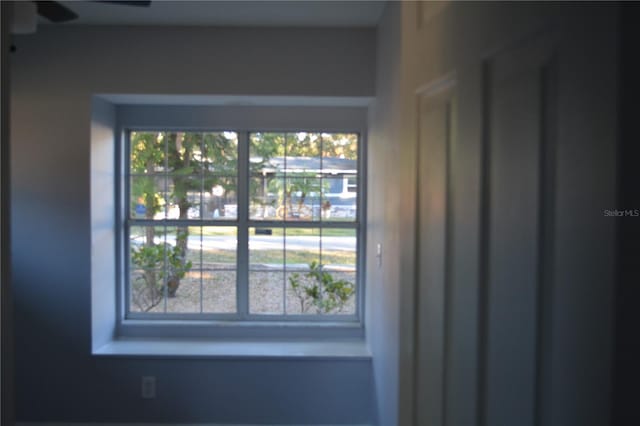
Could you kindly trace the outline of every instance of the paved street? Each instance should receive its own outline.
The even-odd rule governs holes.
[[[310,249],[308,250],[318,249],[320,245],[320,238],[311,236],[293,236],[284,238],[280,236],[249,235],[249,246],[250,250],[282,250],[286,239],[286,249],[299,250]],[[356,237],[332,237],[322,237],[322,248],[326,250],[345,251],[355,251],[356,247]],[[235,250],[237,242],[235,237],[229,236],[202,236],[202,249]],[[201,245],[201,241],[200,236],[190,235],[189,240],[188,247],[192,249],[200,249]],[[175,237],[167,236],[167,242],[171,244],[175,244]]]

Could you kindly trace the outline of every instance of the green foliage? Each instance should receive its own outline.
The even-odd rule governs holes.
[[[278,203],[281,207],[278,211],[277,215],[283,219],[285,208],[288,219],[297,216],[302,217],[311,215],[311,210],[304,205],[307,195],[315,192],[318,195],[329,186],[329,181],[321,181],[315,173],[305,172],[300,172],[286,179],[278,178],[273,178],[268,181],[268,189],[273,192],[278,194]],[[294,195],[297,195],[297,206],[294,208],[292,201]]]
[[[357,159],[357,134],[333,133],[309,133],[305,132],[289,133],[258,132],[251,135],[250,144],[251,156],[261,158],[265,161],[274,157],[320,157],[318,156],[352,159]],[[260,163],[255,163],[256,169],[260,170]]]
[[[131,251],[131,258],[134,265],[146,272],[152,272],[157,273],[157,277],[161,279],[161,283],[168,278],[183,278],[188,271],[192,268],[192,262],[183,258],[179,247],[166,243],[155,245],[144,245],[138,248],[133,247]],[[164,267],[166,258],[166,270]]]
[[[192,267],[192,262],[185,259],[183,250],[178,245],[174,246],[168,243],[158,244],[148,243],[139,247],[132,247],[131,256],[133,265],[143,270],[143,274],[138,278],[138,284],[132,288],[134,302],[142,311],[148,311],[158,304],[163,300],[165,287],[169,296],[174,296],[180,281]]]
[[[313,260],[309,265],[310,271],[303,276],[298,273],[292,274],[289,278],[289,282],[292,289],[300,301],[301,311],[303,313],[307,312],[309,308],[314,307],[317,314],[340,312],[349,299],[355,292],[355,285],[349,281],[343,280],[337,280],[328,272],[322,270],[322,265]]]
[[[163,164],[165,156],[164,153],[164,145],[163,134],[151,133],[131,132],[131,146],[130,165],[132,173],[153,173],[155,169]]]
[[[166,200],[159,195],[154,177],[142,176],[144,177],[138,177],[133,180],[131,184],[131,192],[139,204],[142,203],[146,209],[146,217],[151,218],[163,208],[166,202]],[[132,202],[131,208],[132,210],[132,215],[135,207]]]
[[[203,190],[211,191],[214,186],[220,185],[228,191],[236,191],[234,177],[237,173],[237,139],[231,134],[216,132],[203,133],[197,132],[130,132],[130,171],[133,176],[130,188],[133,202],[130,208],[135,209],[135,204],[143,204],[145,208],[145,218],[151,219],[167,204],[178,208],[180,219],[186,219],[191,205],[189,193],[197,193]],[[145,270],[144,279],[146,286],[143,290],[151,301],[143,305],[152,305],[157,302],[156,287],[166,285],[169,289],[170,297],[175,294],[186,271],[191,268],[191,262],[186,260],[188,234],[188,227],[179,227],[175,247],[159,246],[153,244],[155,232],[153,228],[148,228],[145,247],[133,249],[132,260]],[[152,276],[150,270],[161,270],[165,260],[165,255],[168,266],[166,276]],[[166,272],[158,272],[162,275]]]
[[[237,160],[237,139],[230,138],[224,133],[174,132],[131,132],[130,173],[140,176],[134,179],[131,185],[131,192],[133,199],[144,204],[147,209],[147,217],[152,218],[167,201],[180,207],[180,213],[185,217],[190,204],[187,196],[189,192],[211,191],[214,186],[220,185],[227,191],[236,191]],[[163,199],[160,195],[167,185],[168,199]]]

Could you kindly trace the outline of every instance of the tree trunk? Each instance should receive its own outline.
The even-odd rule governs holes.
[[[179,261],[179,266],[178,270],[174,270],[169,276],[167,281],[168,297],[174,297],[180,285],[180,276],[185,267],[187,260],[186,258],[189,230],[187,226],[179,226],[176,230],[176,240],[177,254]],[[188,219],[188,210],[191,206],[188,200],[188,194],[190,176],[174,178],[174,193],[180,194],[177,200],[179,211],[179,219],[182,220]],[[190,162],[192,147],[186,143],[184,146],[185,151],[181,166],[185,168],[190,166]],[[176,159],[180,158],[179,148],[183,133],[176,133]]]

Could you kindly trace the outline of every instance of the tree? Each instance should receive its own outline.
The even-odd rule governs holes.
[[[143,270],[143,286],[134,300],[141,310],[150,310],[162,300],[165,289],[168,297],[174,297],[186,273],[191,267],[191,263],[187,258],[189,227],[183,223],[189,219],[189,210],[198,204],[197,211],[202,215],[202,192],[210,192],[214,186],[220,185],[227,191],[235,192],[235,177],[237,173],[237,139],[234,134],[181,132],[131,132],[130,172],[132,176],[131,193],[144,212],[144,218],[152,220],[164,208],[175,207],[179,213],[177,219],[181,221],[176,228],[175,246],[166,243],[160,244],[156,242],[156,228],[152,226],[145,227],[145,237],[142,247],[132,247],[132,262]]]

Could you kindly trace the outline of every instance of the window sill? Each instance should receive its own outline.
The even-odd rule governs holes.
[[[221,340],[214,341],[206,339],[130,338],[123,337],[111,341],[94,351],[93,355],[112,357],[146,357],[179,358],[183,357],[196,358],[219,358],[280,359],[315,359],[328,360],[332,359],[355,360],[371,360],[371,354],[369,348],[364,339],[322,340]]]

